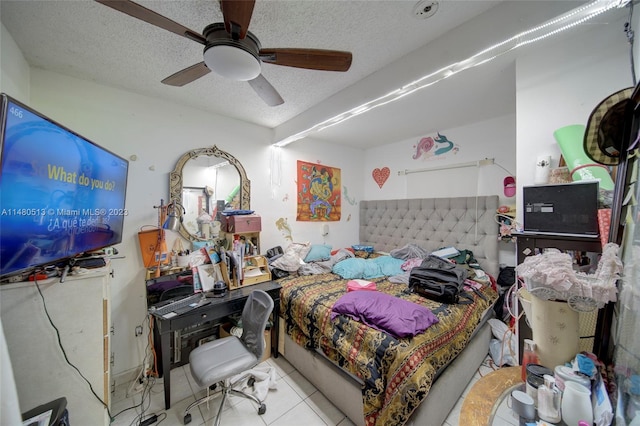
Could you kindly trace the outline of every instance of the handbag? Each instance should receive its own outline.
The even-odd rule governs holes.
[[[473,297],[464,290],[464,283],[467,276],[467,270],[437,256],[430,255],[418,266],[411,269],[409,277],[409,288],[412,292],[422,296],[442,303],[453,304],[468,304],[473,302]]]

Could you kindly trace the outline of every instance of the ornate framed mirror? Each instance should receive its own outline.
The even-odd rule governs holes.
[[[234,156],[214,146],[206,148],[200,148],[189,151],[180,157],[174,169],[170,174],[170,203],[176,203],[185,209],[181,211],[182,218],[178,231],[182,237],[190,241],[201,241],[209,239],[206,233],[201,233],[199,223],[215,220],[218,213],[226,208],[230,208],[246,210],[250,210],[250,182],[242,165]]]

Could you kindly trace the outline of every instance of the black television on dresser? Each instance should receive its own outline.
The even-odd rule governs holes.
[[[598,181],[578,181],[572,183],[529,186],[523,186],[523,227],[525,232],[598,237],[599,233],[598,218],[598,206],[599,186]]]

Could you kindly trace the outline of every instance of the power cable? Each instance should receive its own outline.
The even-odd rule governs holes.
[[[111,418],[111,414],[108,406],[97,394],[94,390],[92,385],[86,377],[82,373],[69,359],[62,343],[59,330],[53,321],[51,317],[47,308],[46,301],[36,278],[37,274],[34,272],[34,283],[40,296],[42,300],[45,314],[50,324],[53,328],[55,330],[58,344],[59,347],[67,364],[73,368],[79,375],[88,385],[91,392],[95,397],[104,407],[107,411],[109,418]]]

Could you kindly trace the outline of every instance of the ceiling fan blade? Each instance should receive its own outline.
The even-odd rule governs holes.
[[[180,87],[192,82],[205,75],[209,73],[210,69],[206,66],[204,62],[199,63],[177,72],[161,81],[164,84]]]
[[[248,82],[258,95],[264,100],[267,105],[272,106],[282,105],[284,101],[277,91],[266,79],[261,73],[259,76],[252,80],[249,80]]]
[[[234,40],[243,39],[247,36],[246,35],[252,15],[255,3],[255,0],[220,0],[222,13],[224,17],[225,29],[231,35]]]
[[[343,51],[316,49],[288,48],[275,48],[273,49],[260,49],[259,53],[261,61],[273,64],[307,69],[333,71],[346,71],[350,68],[352,60],[352,53]]]
[[[94,0],[111,8],[158,27],[195,41],[202,44],[206,44],[206,40],[202,35],[155,12],[129,0]]]

